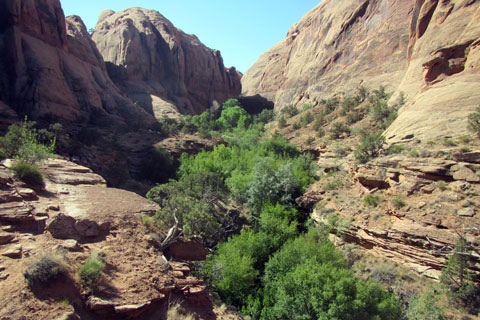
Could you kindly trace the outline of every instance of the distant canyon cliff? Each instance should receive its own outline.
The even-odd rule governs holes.
[[[134,8],[117,13],[107,12],[102,15],[94,34],[94,42],[79,16],[65,17],[59,0],[1,0],[0,6],[0,110],[2,121],[7,117],[28,114],[37,119],[53,119],[78,122],[85,121],[92,117],[105,116],[112,122],[117,123],[147,125],[154,122],[156,117],[171,113],[198,113],[206,109],[215,101],[221,103],[230,97],[237,96],[241,90],[240,75],[234,68],[228,69],[224,67],[220,52],[206,48],[194,35],[187,35],[177,29],[167,20],[155,11]]]
[[[400,111],[400,115],[385,134],[392,141],[398,141],[411,136],[425,140],[450,135],[458,135],[466,132],[467,115],[480,105],[480,1],[474,0],[324,0],[290,29],[285,39],[263,54],[242,78],[243,95],[259,94],[275,102],[275,108],[280,109],[289,103],[300,107],[304,103],[329,97],[340,92],[351,93],[362,84],[374,90],[382,84],[395,93],[391,99],[397,99],[401,91],[406,95],[407,103]]]
[[[168,20],[157,11],[138,8],[132,8],[115,13],[110,10],[104,11],[101,15],[93,33],[93,39],[106,62],[110,76],[133,100],[153,113],[158,114],[169,110],[173,112],[177,109],[182,113],[199,113],[211,106],[214,101],[221,103],[233,96],[238,96],[241,90],[240,75],[234,68],[228,69],[224,67],[223,60],[219,51],[210,49],[203,45],[195,35],[186,34],[177,28]]]

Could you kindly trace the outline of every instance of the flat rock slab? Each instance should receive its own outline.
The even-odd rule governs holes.
[[[14,259],[18,259],[22,257],[22,246],[20,245],[16,245],[7,249],[6,251],[2,252],[2,256],[8,257]]]
[[[7,244],[11,242],[15,239],[15,235],[10,233],[4,232],[0,232],[0,245],[2,245]]]
[[[33,208],[30,206],[22,202],[11,202],[9,203],[0,204],[0,221],[9,222],[16,222],[20,223],[31,222],[35,221],[35,218],[33,214]]]

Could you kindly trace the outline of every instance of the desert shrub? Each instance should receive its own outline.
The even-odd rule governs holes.
[[[293,129],[295,130],[299,130],[302,126],[300,122],[295,122],[293,125]]]
[[[351,150],[350,146],[338,143],[335,143],[333,146],[333,150],[338,158],[341,158],[347,156],[351,151]]]
[[[315,138],[310,136],[310,137],[307,138],[305,142],[308,146],[309,145],[312,144],[315,140]]]
[[[442,140],[442,144],[445,146],[450,147],[456,146],[458,144],[450,137],[444,137]]]
[[[365,163],[378,156],[384,142],[384,138],[381,132],[378,132],[370,134],[364,133],[361,135],[360,142],[355,152],[355,158],[361,163]]]
[[[24,161],[19,161],[12,168],[15,173],[16,177],[26,183],[33,186],[44,187],[45,183],[42,175],[39,169],[36,165],[28,163]]]
[[[350,128],[347,126],[342,122],[335,122],[330,129],[330,137],[333,139],[337,139],[341,138],[344,134],[348,136],[350,133]]]
[[[472,137],[469,135],[463,135],[459,137],[458,136],[458,141],[463,144],[468,144],[472,141]]]
[[[313,128],[316,132],[317,131],[322,128],[322,126],[326,123],[325,119],[322,115],[318,115],[315,120],[314,125],[313,123]]]
[[[289,117],[292,117],[298,114],[299,112],[299,110],[292,105],[288,105],[279,111],[283,114]]]
[[[471,152],[471,149],[470,148],[466,146],[463,146],[458,150],[462,153],[466,153]]]
[[[437,186],[441,191],[445,191],[448,187],[448,183],[442,180],[440,180],[437,182]]]
[[[358,103],[355,99],[355,98],[347,96],[343,101],[342,104],[342,111],[343,115],[345,115],[349,112],[353,110],[358,104]]]
[[[59,277],[67,273],[67,269],[61,257],[50,254],[46,254],[37,261],[28,267],[26,271],[24,272],[24,276],[30,288],[37,286],[47,286],[57,279]]]
[[[319,128],[317,131],[317,137],[321,138],[325,136],[325,130],[323,128]]]
[[[409,152],[408,156],[411,157],[415,158],[420,157],[420,153],[415,149],[413,149]]]
[[[279,128],[285,128],[287,126],[287,122],[284,116],[282,114],[278,120],[278,124]]]
[[[331,98],[327,100],[322,99],[319,103],[324,105],[324,108],[322,112],[324,116],[329,114],[335,110],[338,107],[339,103],[338,99],[336,98]]]
[[[368,194],[370,195],[366,195],[363,200],[364,206],[369,207],[377,207],[381,201],[381,197],[377,195],[373,194]]]
[[[303,126],[304,127],[305,127],[309,124],[314,121],[314,118],[311,112],[309,111],[302,117],[301,122]]]
[[[443,307],[438,305],[439,296],[431,290],[421,295],[414,297],[409,301],[407,310],[406,315],[409,320],[443,320],[447,319],[443,311]]]
[[[476,112],[469,114],[468,119],[468,124],[467,126],[468,130],[469,130],[474,133],[479,137],[480,137],[480,106],[476,108]]]
[[[324,188],[322,188],[326,191],[332,191],[340,189],[343,185],[343,182],[338,178],[331,180],[325,184]]]
[[[348,114],[347,115],[346,120],[347,124],[352,124],[357,122],[361,120],[363,117],[364,116],[362,112],[358,110],[354,110]]]
[[[399,154],[406,150],[406,146],[402,144],[394,144],[396,145],[392,145],[388,150],[388,154],[390,155]]]
[[[96,254],[90,256],[80,268],[79,272],[81,281],[86,285],[90,287],[95,286],[98,281],[102,272],[103,272],[106,266],[105,262]]]
[[[474,257],[471,243],[462,235],[457,241],[455,247],[446,264],[446,268],[442,269],[442,274],[440,280],[443,285],[447,290],[447,295],[451,303],[458,305],[467,309],[468,312],[475,314],[480,310],[480,287],[477,285],[480,279],[477,273],[471,270],[475,267],[476,258]]]
[[[402,197],[399,196],[391,200],[391,202],[394,208],[399,209],[406,206],[406,202],[405,201]]]

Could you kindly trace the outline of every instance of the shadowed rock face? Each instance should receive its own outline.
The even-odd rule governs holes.
[[[196,36],[185,34],[159,13],[152,10],[137,8],[132,8],[115,13],[110,10],[102,12],[92,37],[107,63],[109,73],[113,80],[135,101],[158,118],[165,114],[186,113],[198,113],[203,111],[215,101],[221,103],[227,99],[241,93],[240,74],[234,68],[226,69],[219,51],[210,49],[203,45]]]
[[[466,133],[467,115],[480,105],[480,92],[478,85],[480,78],[480,2],[475,0],[348,0],[344,1],[324,0],[288,31],[287,37],[261,56],[242,78],[243,95],[259,94],[275,102],[275,108],[280,109],[289,104],[300,106],[311,99],[328,97],[339,92],[351,92],[361,84],[373,89],[383,84],[390,91],[395,91],[394,101],[402,91],[406,95],[407,103],[400,111],[399,117],[386,132],[387,139],[391,142],[413,137],[424,141],[449,135],[454,136]]]
[[[30,113],[34,118],[49,117],[73,121],[88,117],[91,112],[108,115],[119,123],[136,119],[140,121],[153,121],[151,117],[140,108],[136,107],[130,100],[122,96],[108,76],[104,62],[90,38],[83,23],[78,16],[65,19],[59,0],[5,0],[0,3],[0,57],[0,100],[20,114]]]

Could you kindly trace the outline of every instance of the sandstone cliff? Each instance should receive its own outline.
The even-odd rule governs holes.
[[[327,97],[339,91],[353,90],[362,83],[372,87],[382,84],[398,85],[402,78],[406,63],[405,53],[409,42],[409,18],[413,5],[412,1],[385,1],[373,0],[369,1],[357,0],[337,1],[325,0],[304,16],[302,20],[289,30],[286,38],[262,55],[242,78],[243,93],[248,95],[258,93],[275,102],[275,109],[281,109],[287,104],[295,103],[304,96],[313,96]]]
[[[221,103],[231,97],[239,95],[241,90],[240,75],[234,68],[226,69],[219,51],[210,49],[203,45],[196,36],[187,34],[178,29],[157,11],[138,8],[132,8],[116,13],[110,10],[104,11],[100,16],[92,37],[107,63],[109,73],[113,80],[135,101],[149,112],[158,118],[165,114],[186,113],[199,113],[212,105],[213,101]]]
[[[95,48],[82,21],[77,16],[65,19],[59,0],[7,0],[0,3],[0,57],[0,100],[20,114],[29,114],[35,118],[47,117],[75,121],[86,119],[93,113],[106,115],[116,122],[121,123],[136,121],[144,123],[154,120],[146,112],[132,103],[128,98],[124,97],[109,78],[102,57]]]
[[[275,109],[281,109],[287,104],[302,105],[341,92],[350,92],[362,84],[372,89],[382,85],[397,93],[391,99],[396,99],[402,91],[408,100],[406,106],[400,110],[400,116],[385,134],[393,143],[406,137],[424,140],[450,135],[459,135],[466,132],[466,117],[480,102],[480,92],[478,84],[480,79],[479,56],[480,22],[480,5],[479,1],[463,0],[459,1],[419,0],[402,1],[398,0],[355,0],[341,1],[325,0],[304,16],[302,20],[290,29],[286,38],[262,55],[242,78],[243,94],[260,94],[275,102]]]

